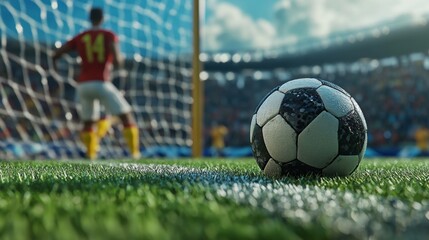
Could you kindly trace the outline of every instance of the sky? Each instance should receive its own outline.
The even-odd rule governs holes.
[[[429,0],[199,0],[205,9],[202,15],[201,30],[202,51],[211,52],[236,51],[244,51],[260,49],[274,49],[284,46],[300,46],[308,43],[332,40],[336,36],[347,36],[351,34],[390,29],[394,27],[426,22],[429,15]],[[101,6],[108,12],[105,27],[112,29],[123,37],[122,46],[130,54],[150,55],[166,53],[171,50],[190,51],[192,47],[192,0],[12,0],[0,0],[0,35],[5,34],[16,38],[23,37],[28,41],[45,41],[49,42],[64,41],[89,26],[87,19],[88,9],[93,5]]]
[[[203,47],[207,51],[259,49],[275,48],[279,46],[299,44],[309,39],[322,40],[331,39],[335,36],[377,29],[377,28],[401,26],[409,24],[420,24],[428,19],[429,7],[427,0],[261,0],[206,0],[206,12],[202,31]]]

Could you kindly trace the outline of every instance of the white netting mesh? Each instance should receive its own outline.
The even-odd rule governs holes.
[[[0,97],[0,158],[28,157],[33,154],[40,154],[50,158],[73,158],[81,156],[82,150],[78,136],[80,127],[76,104],[74,98],[79,59],[74,56],[63,57],[59,64],[58,74],[52,70],[51,53],[64,42],[89,27],[88,13],[91,6],[98,6],[103,8],[105,16],[103,27],[113,30],[119,36],[121,49],[127,58],[125,66],[126,72],[113,72],[113,82],[125,95],[134,108],[141,134],[140,143],[147,150],[155,146],[186,147],[190,145],[191,117],[191,76],[192,26],[192,0],[162,0],[123,1],[107,0],[103,1],[41,0],[18,0],[10,1],[0,0]],[[121,157],[125,152],[119,125],[115,125],[108,136],[102,140],[102,157]]]

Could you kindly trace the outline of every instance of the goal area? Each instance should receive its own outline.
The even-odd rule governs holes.
[[[52,55],[55,50],[75,35],[89,27],[88,14],[91,7],[101,7],[104,12],[103,28],[113,30],[119,37],[121,50],[126,60],[123,70],[115,70],[112,74],[112,82],[132,105],[140,132],[140,143],[144,156],[186,156],[191,154],[192,136],[193,72],[192,68],[193,54],[193,0],[174,0],[168,1],[150,0],[138,1],[126,0],[122,1],[108,0],[103,1],[41,0],[19,0],[15,1],[0,1],[0,159],[31,158],[67,159],[82,158],[84,150],[79,138],[81,124],[78,113],[80,107],[75,100],[75,91],[80,59],[73,55],[66,55],[59,61],[57,72],[53,68]],[[127,157],[126,145],[122,136],[121,125],[118,119],[112,118],[113,125],[109,132],[100,142],[100,158],[118,158]]]

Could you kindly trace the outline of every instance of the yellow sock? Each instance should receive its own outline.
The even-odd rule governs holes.
[[[98,138],[96,132],[92,131],[84,131],[80,133],[81,140],[86,148],[86,157],[92,160],[96,158],[97,157],[98,143]]]
[[[97,123],[97,135],[100,139],[104,137],[107,133],[109,130],[111,126],[111,122],[109,118],[102,118],[104,119],[100,119]]]
[[[133,158],[138,159],[136,158],[140,158],[139,139],[139,132],[137,127],[133,126],[129,127],[124,127],[123,131],[123,135],[129,148],[131,154]]]

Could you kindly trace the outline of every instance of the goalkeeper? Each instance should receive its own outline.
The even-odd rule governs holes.
[[[77,81],[76,97],[81,107],[80,117],[83,121],[83,127],[80,136],[82,141],[86,148],[86,157],[90,159],[96,159],[99,146],[99,138],[107,131],[108,121],[102,121],[98,133],[95,130],[95,126],[100,116],[100,103],[104,106],[108,113],[118,116],[123,125],[123,135],[129,147],[130,153],[133,158],[140,158],[139,141],[139,132],[129,104],[114,85],[110,81],[110,71],[112,67],[112,63],[117,67],[121,67],[124,63],[119,49],[118,38],[113,32],[100,28],[103,21],[103,12],[101,8],[92,8],[90,12],[89,18],[92,24],[91,28],[77,35],[62,46],[54,53],[53,58],[54,67],[56,70],[56,61],[64,54],[73,51],[77,51],[82,60],[80,75]]]

